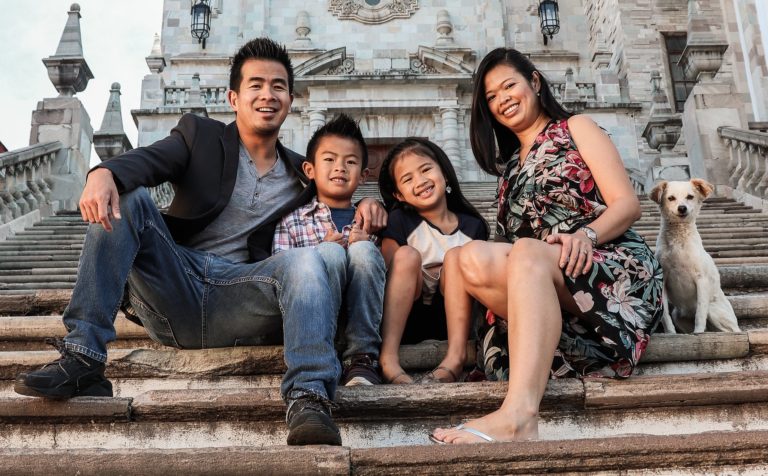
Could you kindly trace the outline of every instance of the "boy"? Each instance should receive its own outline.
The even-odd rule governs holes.
[[[352,204],[352,196],[360,183],[366,179],[368,158],[366,145],[358,125],[348,116],[341,114],[316,131],[309,141],[306,158],[302,165],[304,172],[316,188],[316,196],[307,204],[286,215],[276,227],[272,249],[273,255],[292,248],[316,247],[321,256],[329,246],[341,246],[346,249],[346,266],[341,267],[347,274],[340,281],[347,284],[343,289],[344,307],[348,317],[345,332],[346,348],[341,356],[344,366],[341,378],[341,385],[372,385],[382,383],[376,366],[381,342],[379,331],[382,314],[385,279],[385,266],[382,256],[375,243],[376,236],[364,233],[361,223],[354,222],[355,208]]]

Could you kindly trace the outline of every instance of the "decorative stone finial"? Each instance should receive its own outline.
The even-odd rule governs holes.
[[[121,87],[119,83],[115,82],[111,84],[110,95],[100,129],[93,134],[94,140],[93,139],[94,147],[99,157],[104,160],[114,157],[133,148],[124,131],[123,127],[121,107],[120,92]]]
[[[68,13],[68,19],[57,48],[55,55],[42,59],[48,71],[49,78],[61,97],[72,97],[75,93],[85,91],[88,81],[94,77],[83,56],[80,23],[80,5],[72,4]]]
[[[309,14],[305,11],[299,11],[297,14],[295,31],[297,35],[294,44],[294,48],[311,48],[311,40],[308,36],[311,31],[309,19]]]
[[[200,86],[200,77],[199,73],[194,73],[192,77],[191,86],[188,92],[188,94],[183,106],[181,107],[182,113],[190,113],[205,117],[208,117],[207,111]]]
[[[151,50],[150,55],[145,58],[148,67],[152,73],[157,74],[161,73],[164,69],[166,65],[165,59],[162,54],[160,38],[159,34],[155,33],[154,38],[153,45]]]
[[[452,36],[450,36],[453,30],[453,27],[448,10],[440,10],[437,14],[436,30],[438,33],[438,37],[436,41],[436,46],[448,46],[452,45],[454,41]]]

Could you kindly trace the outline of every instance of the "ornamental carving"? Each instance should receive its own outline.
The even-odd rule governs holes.
[[[398,18],[408,18],[415,13],[418,8],[418,0],[329,0],[329,11],[340,19],[345,20],[354,20],[366,24],[380,24]]]

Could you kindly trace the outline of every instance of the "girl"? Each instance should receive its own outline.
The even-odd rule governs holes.
[[[464,367],[470,322],[471,300],[467,299],[451,310],[451,315],[447,322],[443,298],[446,279],[440,273],[444,260],[453,259],[448,251],[474,240],[488,240],[488,226],[480,214],[461,193],[455,172],[446,154],[435,144],[427,140],[416,138],[409,138],[394,147],[383,162],[379,180],[380,192],[390,213],[387,227],[383,233],[382,252],[389,273],[385,291],[380,362],[383,377],[388,383],[405,384],[415,382],[400,366],[398,353],[399,343],[415,343],[427,339],[448,339],[447,354],[439,366],[425,375],[421,382],[455,382]]]

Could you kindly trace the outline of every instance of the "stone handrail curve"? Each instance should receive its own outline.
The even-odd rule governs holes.
[[[768,133],[731,127],[718,127],[718,134],[730,151],[730,158],[728,166],[729,174],[729,185],[736,190],[750,194],[762,199],[768,198]]]
[[[626,168],[630,181],[636,194],[641,195],[645,194],[645,178],[643,174],[639,171],[635,169],[630,168]]]
[[[0,154],[0,226],[13,220],[50,204],[51,188],[51,164],[64,146],[60,141],[54,141],[34,145],[10,151]]]

